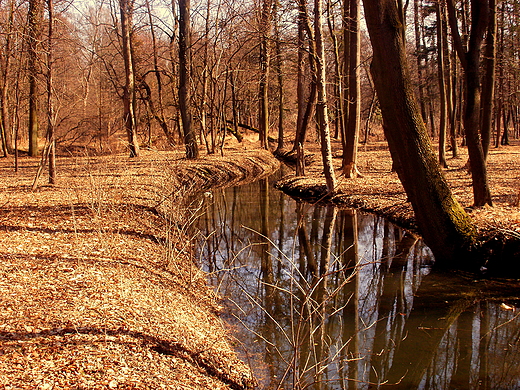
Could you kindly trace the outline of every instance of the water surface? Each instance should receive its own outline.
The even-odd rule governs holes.
[[[520,323],[517,298],[518,284],[511,282],[476,281],[449,273],[432,271],[433,255],[423,242],[380,217],[351,210],[338,210],[332,207],[299,204],[273,188],[267,179],[252,184],[216,191],[206,195],[203,214],[197,224],[200,234],[198,253],[211,282],[225,298],[230,323],[235,327],[240,350],[261,381],[261,388],[350,389],[400,388],[405,389],[520,389]]]

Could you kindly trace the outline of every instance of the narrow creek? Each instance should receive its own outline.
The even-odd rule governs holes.
[[[206,194],[202,213],[196,224],[199,234],[197,255],[212,284],[225,299],[227,320],[235,330],[237,349],[252,367],[263,389],[360,389],[386,388],[419,389],[520,389],[520,290],[517,281],[477,281],[451,273],[442,273],[432,270],[434,259],[424,243],[380,217],[351,210],[338,210],[332,207],[301,204],[272,188],[275,175],[269,179]]]

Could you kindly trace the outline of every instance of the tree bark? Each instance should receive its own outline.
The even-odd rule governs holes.
[[[314,36],[309,20],[307,12],[306,4],[304,0],[298,0],[298,81],[297,90],[298,108],[297,129],[293,145],[292,152],[296,152],[300,144],[303,147],[305,143],[308,127],[314,112],[317,91],[316,86],[316,50]],[[311,81],[309,95],[306,99],[304,82],[305,78],[304,71],[304,56],[308,53],[309,66],[311,73]],[[309,44],[308,51],[305,47],[305,34],[307,34]]]
[[[194,130],[192,124],[191,97],[190,81],[191,69],[191,38],[190,15],[190,0],[179,0],[179,105],[181,116],[183,131],[186,154],[186,158],[191,159],[195,159],[199,157],[199,152]]]
[[[285,115],[284,112],[285,108],[284,97],[284,87],[283,64],[284,63],[282,55],[282,41],[280,35],[280,26],[278,12],[279,4],[279,0],[275,0],[274,6],[275,7],[273,12],[275,16],[275,40],[276,38],[275,49],[276,53],[275,70],[277,75],[278,89],[278,130],[277,151],[282,151],[284,147],[284,119]]]
[[[385,132],[393,158],[397,161],[398,173],[413,208],[419,228],[425,241],[431,248],[439,266],[460,266],[468,245],[475,240],[476,230],[469,217],[453,196],[439,166],[417,104],[410,79],[403,37],[403,27],[395,0],[374,0],[369,2],[364,2],[365,16],[374,54],[372,65],[372,72],[381,107]]]

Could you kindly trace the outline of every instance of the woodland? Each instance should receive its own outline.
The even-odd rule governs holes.
[[[323,201],[378,213],[422,236],[436,257],[436,267],[511,277],[520,275],[520,229],[518,163],[520,128],[519,93],[520,3],[515,0],[305,0],[203,1],[177,0],[0,0],[0,165],[6,186],[0,193],[2,215],[0,248],[2,280],[0,284],[0,385],[4,388],[141,388],[249,388],[256,386],[249,369],[237,359],[217,314],[221,308],[192,257],[187,231],[193,216],[191,200],[208,189],[241,183],[272,174],[283,160],[295,172],[277,184],[287,194],[312,202]]]
[[[493,204],[486,165],[489,149],[507,145],[518,136],[517,74],[518,6],[517,1],[379,1],[363,4],[358,1],[289,2],[270,0],[255,2],[173,2],[122,0],[117,2],[25,1],[2,1],[2,47],[0,63],[0,125],[3,156],[14,155],[16,169],[20,150],[42,158],[37,177],[47,166],[51,185],[56,179],[56,155],[86,151],[95,155],[123,151],[138,159],[141,148],[165,149],[184,144],[187,159],[196,159],[203,148],[209,154],[222,153],[226,139],[232,136],[240,141],[246,131],[258,133],[259,147],[273,150],[276,155],[296,161],[296,175],[302,175],[306,148],[318,144],[328,193],[335,193],[337,180],[332,161],[331,139],[341,140],[341,174],[348,178],[360,177],[356,153],[360,144],[370,142],[370,135],[382,128],[398,174],[414,210],[421,233],[439,259],[459,259],[476,238],[476,228],[451,193],[441,170],[448,167],[447,156],[458,157],[459,144],[467,148],[475,208]]]

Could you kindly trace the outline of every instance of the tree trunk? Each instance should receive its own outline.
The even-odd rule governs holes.
[[[330,194],[335,190],[336,180],[332,162],[332,158],[329,123],[326,88],[326,67],[325,58],[324,41],[322,33],[323,29],[323,7],[322,0],[315,0],[314,4],[315,8],[315,30],[316,52],[317,56],[316,61],[317,100],[316,107],[316,118],[320,136],[321,149],[324,171],[327,186],[327,190]]]
[[[305,0],[298,0],[298,83],[297,90],[298,108],[297,129],[293,145],[292,152],[296,152],[300,144],[303,146],[305,144],[308,126],[313,115],[317,91],[316,83],[316,50],[314,36],[312,29],[309,22]],[[309,95],[306,99],[304,82],[305,78],[304,73],[304,58],[306,53],[308,53],[309,66],[311,73],[311,82]],[[309,45],[308,50],[305,47],[305,32],[308,36]]]
[[[261,19],[260,56],[260,68],[259,99],[259,135],[261,147],[268,150],[269,115],[269,100],[268,91],[269,87],[270,55],[269,45],[271,24],[271,15],[272,5],[271,0],[263,0],[261,14]]]
[[[38,70],[38,56],[42,15],[43,11],[42,0],[30,0],[28,14],[28,72],[29,94],[28,132],[29,138],[29,155],[34,157],[38,155],[39,151],[38,140],[39,132],[38,109],[38,90],[37,86]]]
[[[485,159],[486,159],[489,151],[492,131],[492,119],[494,108],[495,82],[496,54],[496,17],[496,0],[489,0],[489,22],[486,39],[484,61],[484,76],[482,90],[482,113],[481,122],[482,145]]]
[[[439,0],[436,4],[437,28],[437,41],[438,77],[440,101],[439,135],[439,162],[442,167],[447,168],[446,153],[447,118],[448,115],[447,104],[446,76],[444,62],[444,46],[443,31],[444,19],[442,13],[442,6]]]
[[[159,67],[158,58],[157,42],[150,4],[150,0],[146,0],[146,5],[150,26],[150,30],[152,41],[153,60],[154,72],[157,83],[158,112],[154,107],[150,90],[149,97],[150,107],[152,110],[152,114],[155,119],[163,131],[170,145],[175,145],[176,143],[173,134],[168,127],[165,117],[164,110],[163,95],[161,71]]]
[[[4,152],[6,154],[12,154],[14,149],[13,142],[13,132],[9,125],[10,124],[8,110],[8,98],[10,89],[8,82],[8,77],[10,72],[11,58],[11,49],[14,13],[14,1],[11,0],[9,7],[8,25],[5,34],[5,44],[2,55],[4,56],[3,66],[1,75],[0,104],[0,124],[1,128]]]
[[[191,159],[195,159],[199,157],[199,152],[194,130],[192,124],[191,97],[190,81],[191,67],[191,38],[190,15],[190,0],[179,0],[179,107],[181,116],[183,131],[186,154],[186,158]]]
[[[360,4],[359,0],[343,0],[349,3],[348,31],[349,37],[349,50],[344,52],[349,54],[345,59],[345,69],[348,63],[348,94],[346,98],[346,103],[349,107],[343,111],[348,113],[348,118],[346,121],[346,128],[342,167],[345,177],[352,178],[360,176],[357,166],[357,157],[359,133],[360,129],[361,103],[360,62],[361,55],[360,44]]]
[[[48,16],[48,27],[47,68],[47,130],[48,158],[49,185],[50,183],[52,185],[56,183],[56,145],[54,121],[53,89],[53,61],[54,63],[53,55],[54,9],[53,0],[47,0]]]
[[[135,77],[132,58],[131,37],[132,22],[133,4],[132,0],[119,0],[121,20],[123,57],[125,70],[125,84],[123,96],[123,103],[124,109],[123,116],[127,137],[129,152],[130,157],[139,157],[139,145],[136,132],[136,126],[134,106],[135,96]]]
[[[418,226],[426,242],[432,250],[439,266],[456,266],[461,264],[466,247],[475,240],[476,230],[469,217],[453,196],[439,166],[413,93],[413,88],[410,79],[403,37],[403,26],[394,0],[375,0],[364,3],[365,15],[374,53],[372,65],[372,72],[381,107],[385,132],[393,158],[398,160],[398,173],[414,210]]]
[[[423,75],[423,63],[424,51],[421,44],[421,27],[424,25],[420,19],[420,15],[421,9],[419,4],[419,0],[414,0],[414,19],[415,39],[416,51],[417,71],[418,81],[419,101],[421,116],[425,124],[427,120],[424,92]]]
[[[488,183],[485,157],[482,145],[480,131],[480,105],[481,101],[480,86],[480,55],[483,37],[488,25],[489,5],[488,0],[472,0],[471,5],[472,18],[471,29],[467,52],[464,48],[458,29],[453,0],[447,0],[450,26],[455,47],[465,72],[466,94],[464,116],[464,124],[472,177],[472,183],[474,198],[474,206],[492,205],[491,196]]]
[[[278,134],[277,151],[282,151],[284,147],[284,111],[285,107],[284,100],[284,83],[283,70],[282,43],[280,35],[280,29],[278,12],[279,0],[275,0],[275,7],[273,12],[275,15],[276,20],[275,25],[275,38],[276,40],[275,45],[276,55],[275,68],[277,76],[278,86]]]

